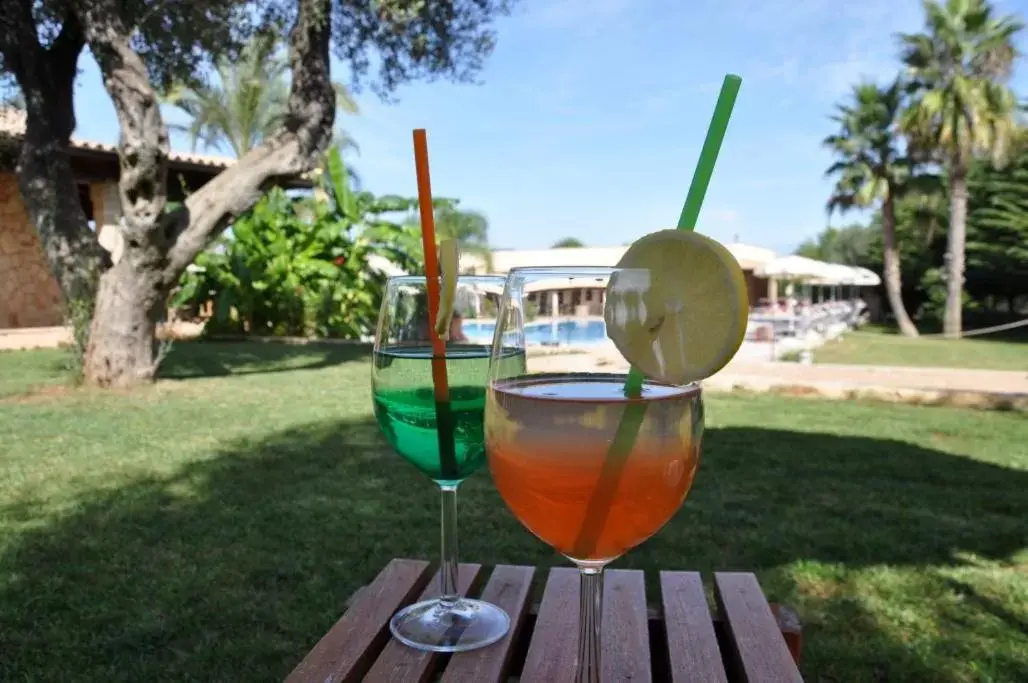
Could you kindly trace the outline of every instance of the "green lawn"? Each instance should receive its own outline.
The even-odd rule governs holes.
[[[28,352],[0,350],[0,399],[32,390],[38,391],[45,388],[66,386],[68,382],[63,368],[67,368],[71,359],[70,353],[64,350],[48,349]]]
[[[14,395],[49,378],[44,371],[11,377],[10,368],[52,367],[46,354],[0,355],[0,498],[0,681],[279,681],[337,618],[347,597],[393,556],[436,557],[438,501],[431,484],[386,449],[370,414],[368,357],[364,348],[180,344],[172,351],[159,386],[131,394],[66,390]],[[703,462],[693,492],[680,513],[662,532],[615,567],[756,570],[770,597],[797,607],[806,626],[805,675],[810,682],[1022,682],[1028,662],[1028,424],[1021,414],[770,397],[710,396]],[[563,564],[512,519],[483,471],[461,489],[461,548],[464,558],[481,562]]]
[[[948,340],[936,337],[910,339],[899,335],[872,328],[861,331],[847,333],[841,341],[831,342],[813,352],[815,363],[929,367],[1024,371],[1028,370],[1028,337],[992,339],[987,336],[957,340]]]

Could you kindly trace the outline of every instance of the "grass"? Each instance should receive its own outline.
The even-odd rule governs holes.
[[[1003,337],[996,339],[985,337],[949,340],[936,337],[922,338],[907,338],[883,329],[874,327],[847,333],[841,341],[832,342],[814,351],[815,363],[955,368],[1019,371],[1028,371],[1028,337]]]
[[[71,361],[71,352],[63,349],[46,349],[29,352],[0,350],[0,398],[20,394],[31,391],[38,391],[46,387],[57,387],[69,385],[70,381],[65,371]]]
[[[130,394],[73,391],[16,396],[5,373],[0,412],[0,681],[278,681],[336,620],[347,597],[393,556],[436,557],[438,501],[432,486],[385,447],[370,413],[368,357],[364,348],[180,343],[166,362],[164,383]],[[680,513],[659,535],[614,565],[620,567],[755,570],[770,598],[796,606],[805,624],[804,675],[815,682],[991,683],[1020,681],[1028,667],[1028,452],[1028,421],[1014,413],[802,400],[765,396],[710,396],[702,466],[691,494]],[[461,487],[462,554],[480,563],[565,564],[512,519],[483,471]],[[23,353],[24,366],[46,365],[45,354]]]

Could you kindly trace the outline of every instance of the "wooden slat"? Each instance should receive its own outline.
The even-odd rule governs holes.
[[[728,681],[700,574],[696,572],[661,571],[659,575],[667,643],[669,653],[671,680],[675,683],[691,683],[695,681],[714,683],[724,683]]]
[[[432,674],[436,663],[441,655],[437,653],[422,651],[406,646],[392,637],[363,680],[367,683],[424,683]],[[475,581],[481,569],[481,564],[459,564],[457,591],[462,595],[466,595]],[[436,572],[418,601],[439,597],[440,573]]]
[[[359,681],[389,636],[388,621],[399,608],[410,603],[412,599],[425,585],[429,578],[427,562],[410,560],[393,559],[379,574],[373,582],[364,589],[353,604],[286,679],[287,683],[345,683]]]
[[[578,570],[561,567],[551,569],[548,578],[523,670],[520,679],[521,683],[570,683],[574,681],[578,636],[579,594],[580,582]]]
[[[604,591],[601,636],[601,668],[603,681],[631,681],[635,683],[649,683],[652,679],[644,572],[640,570],[606,570],[604,574]]]
[[[511,620],[511,627],[504,639],[489,647],[453,656],[439,683],[498,683],[507,679],[513,644],[517,641],[528,613],[527,604],[535,571],[534,567],[497,565],[481,597],[485,601],[496,605],[506,611]]]
[[[730,659],[730,663],[746,683],[802,683],[802,679],[769,605],[754,575],[750,573],[715,573],[715,595],[724,621],[731,652],[725,653]]]

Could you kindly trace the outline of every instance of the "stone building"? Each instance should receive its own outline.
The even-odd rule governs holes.
[[[63,296],[44,255],[41,245],[21,197],[14,167],[25,126],[25,112],[0,108],[0,334],[28,329],[61,327],[65,316]],[[121,215],[117,184],[119,168],[116,146],[73,138],[68,151],[79,197],[91,226],[101,240],[117,226]],[[235,161],[222,157],[172,152],[169,159],[168,196],[170,201],[181,201],[187,193],[198,188]]]

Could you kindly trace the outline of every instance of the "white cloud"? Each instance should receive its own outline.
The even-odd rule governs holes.
[[[883,83],[897,74],[899,68],[896,61],[854,54],[846,58],[821,65],[811,75],[821,97],[828,100],[836,100],[849,92],[854,84],[867,80],[879,83]]]
[[[767,41],[766,49],[759,51],[767,56],[759,62],[749,65],[746,74],[749,80],[766,81],[795,90],[804,89],[820,101],[832,101],[844,95],[854,83],[865,78],[880,82],[890,79],[899,69],[896,32],[916,30],[922,20],[920,0],[868,0],[860,3],[831,0],[799,0],[783,10],[782,4],[743,0],[735,10],[746,17],[739,19]]]

